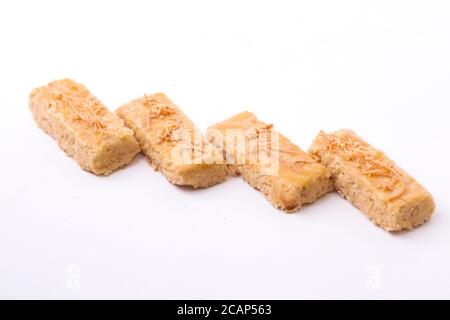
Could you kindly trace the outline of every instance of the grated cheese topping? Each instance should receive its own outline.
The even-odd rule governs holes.
[[[58,102],[62,104],[64,110],[69,110],[71,114],[72,120],[78,121],[77,120],[81,121],[87,125],[94,128],[99,131],[105,128],[106,126],[99,117],[104,110],[105,109],[97,99],[91,95],[88,96],[87,100],[73,96],[69,93],[67,94],[63,94],[65,90],[62,88],[55,88],[55,92],[51,94],[53,100],[56,101],[56,105],[58,105]],[[74,89],[72,85],[71,89]]]
[[[335,153],[344,159],[356,163],[357,167],[362,174],[370,178],[380,178],[384,180],[376,185],[377,189],[389,194],[388,201],[392,201],[402,196],[406,190],[406,187],[402,175],[390,160],[380,151],[373,148],[366,142],[347,136],[342,137],[330,134],[332,135],[326,135],[327,147],[327,152]]]
[[[159,105],[155,105],[150,109],[150,113],[149,114],[151,118],[162,118],[166,116],[174,114],[176,111],[174,107],[169,105],[161,104]]]
[[[180,125],[181,125],[180,121],[176,121],[176,122],[169,123],[159,130],[157,137],[158,137],[158,143],[168,142],[172,143],[176,142],[180,140],[180,135],[179,137],[178,130],[180,129]]]
[[[156,98],[153,96],[149,96],[145,94],[143,100],[143,104],[150,107],[149,118],[152,119],[159,118],[163,118],[166,116],[170,115],[175,114],[176,110],[174,106],[167,104],[158,102]]]
[[[259,147],[267,153],[271,155],[274,153],[278,154],[279,163],[289,168],[293,168],[301,166],[308,164],[317,163],[316,161],[292,143],[282,143],[281,138],[278,133],[279,142],[277,149],[274,149],[272,143],[272,134],[269,134],[273,128],[273,124],[263,124],[256,126],[249,129],[249,139],[258,139],[263,134],[267,134],[266,140],[262,145],[260,140]]]

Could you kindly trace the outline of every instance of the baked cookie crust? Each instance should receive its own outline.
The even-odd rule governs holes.
[[[123,119],[128,127],[134,130],[137,139],[143,152],[154,169],[161,172],[173,184],[198,188],[209,187],[225,180],[227,173],[226,166],[220,153],[201,133],[187,116],[163,93],[158,93],[151,95],[146,95],[121,106],[116,111],[117,115]]]
[[[328,134],[321,131],[308,151],[320,158],[322,163],[330,170],[336,190],[345,198],[351,202],[365,214],[374,223],[388,231],[410,230],[428,221],[435,210],[434,198],[412,177],[400,168],[382,152],[374,148],[351,130],[342,130]]]
[[[98,175],[107,175],[130,162],[140,150],[133,133],[116,114],[111,112],[81,84],[69,79],[64,79],[51,82],[45,86],[34,89],[30,94],[29,107],[38,126],[55,139],[61,148],[70,156],[76,160],[83,169]]]
[[[303,205],[312,202],[333,190],[332,183],[328,169],[311,156],[303,151],[288,139],[274,130],[273,126],[258,120],[252,112],[243,112],[208,128],[206,135],[211,142],[225,154],[230,173],[240,175],[252,186],[263,193],[268,200],[277,208],[289,212],[295,212]],[[243,143],[235,143],[239,140]]]

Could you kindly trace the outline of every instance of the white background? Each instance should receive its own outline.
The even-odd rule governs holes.
[[[226,298],[277,299],[323,298],[450,298],[449,144],[450,128],[450,7],[449,1],[129,1],[1,1],[0,11],[0,298],[182,298],[205,299]],[[273,208],[263,196],[236,177],[210,189],[194,191],[177,188],[151,169],[141,155],[128,168],[102,178],[83,171],[57,147],[54,141],[35,126],[28,108],[28,95],[32,88],[66,76],[83,83],[111,109],[145,93],[163,91],[182,108],[201,129],[241,111],[250,109],[306,150],[319,130],[352,128],[417,178],[435,197],[437,212],[429,223],[413,231],[392,235],[373,225],[358,210],[334,193],[290,216]]]

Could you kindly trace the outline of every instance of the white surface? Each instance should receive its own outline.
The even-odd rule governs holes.
[[[450,298],[449,166],[450,74],[450,5],[448,1],[270,1],[163,1],[9,1],[0,2],[0,152],[0,298],[438,298]],[[333,193],[290,216],[272,208],[262,195],[237,178],[207,190],[189,191],[172,186],[139,156],[129,167],[103,179],[83,171],[59,149],[53,140],[36,128],[26,104],[32,88],[66,76],[82,82],[111,109],[146,92],[165,91],[202,129],[244,109],[252,111],[306,149],[318,131],[349,127],[386,152],[434,194],[438,209],[431,221],[415,231],[393,235],[371,224],[359,211]]]

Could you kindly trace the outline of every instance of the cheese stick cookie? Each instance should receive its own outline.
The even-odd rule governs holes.
[[[152,94],[134,100],[118,108],[116,113],[125,121],[126,125],[133,129],[143,152],[152,166],[157,170],[162,172],[167,179],[173,184],[191,186],[195,188],[209,187],[225,180],[227,173],[223,158],[219,151],[203,137],[201,133],[180,109],[162,93]]]
[[[108,175],[113,171],[129,163],[140,150],[133,133],[116,114],[111,112],[94,96],[82,85],[69,79],[65,79],[52,82],[45,86],[34,89],[30,96],[29,105],[34,118],[39,127],[55,139],[63,150],[77,161],[82,168],[98,175]]]
[[[250,185],[261,191],[274,206],[287,212],[294,212],[304,204],[310,203],[329,192],[333,189],[329,171],[313,157],[304,152],[288,139],[274,130],[272,126],[260,121],[251,112],[243,112],[210,127],[206,135],[215,146],[224,152],[230,172],[242,176]]]
[[[337,191],[357,207],[371,220],[377,225],[389,231],[409,230],[427,221],[435,210],[435,206],[432,196],[414,179],[399,167],[383,153],[371,146],[350,130],[343,130],[328,134],[321,131],[310,148],[310,152],[320,158],[322,163],[329,168]]]

